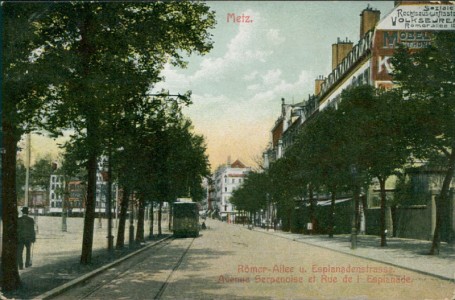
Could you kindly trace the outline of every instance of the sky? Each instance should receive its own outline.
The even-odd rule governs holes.
[[[297,103],[307,99],[308,95],[314,93],[314,79],[320,75],[327,76],[331,70],[331,46],[338,38],[351,40],[355,44],[360,38],[360,12],[368,6],[381,10],[381,19],[393,9],[393,1],[208,1],[207,3],[216,14],[217,24],[212,31],[214,46],[212,50],[204,56],[194,55],[185,58],[189,62],[187,69],[179,69],[169,65],[162,71],[166,80],[156,86],[154,90],[169,89],[171,94],[184,93],[191,89],[193,104],[183,111],[192,120],[196,133],[204,136],[207,144],[207,153],[213,170],[229,158],[233,161],[239,159],[248,166],[257,167],[263,153],[271,139],[271,130],[281,111],[281,98],[285,98],[286,103]],[[32,136],[32,148],[37,158],[48,153],[55,155],[56,148],[54,143],[43,137]],[[233,22],[231,15],[240,16],[240,22]]]
[[[247,165],[255,167],[271,139],[271,130],[281,111],[281,98],[285,98],[286,103],[297,103],[307,99],[308,95],[314,93],[314,80],[319,75],[328,75],[331,70],[331,44],[336,43],[337,38],[348,39],[356,44],[360,38],[360,12],[368,6],[381,10],[381,18],[393,9],[393,1],[265,1],[261,2],[239,1],[209,1],[208,5],[216,12],[217,26],[212,32],[214,47],[210,53],[204,56],[193,56],[188,59],[189,65],[187,69],[177,69],[169,66],[163,71],[166,81],[156,87],[169,89],[173,93],[191,90],[193,104],[185,112],[193,121],[196,132],[205,136],[208,148],[207,152],[213,169],[227,161],[230,156],[232,161],[239,159]],[[231,14],[238,16],[245,16],[242,20],[252,22],[232,22]]]

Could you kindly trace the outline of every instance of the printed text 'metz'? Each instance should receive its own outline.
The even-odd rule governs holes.
[[[227,22],[238,23],[252,23],[253,21],[251,17],[251,16],[246,15],[242,14],[243,15],[237,15],[234,13],[228,13],[227,16]]]

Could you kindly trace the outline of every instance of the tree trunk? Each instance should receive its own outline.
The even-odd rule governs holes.
[[[17,262],[17,221],[18,217],[17,204],[17,198],[15,182],[16,174],[16,150],[17,140],[14,135],[14,130],[11,123],[7,122],[5,116],[3,116],[3,137],[2,170],[2,209],[3,231],[1,266],[1,271],[0,269],[2,290],[7,291],[11,291],[19,288],[21,284]]]
[[[365,219],[365,223],[366,225],[367,216],[368,218],[367,213],[367,200],[366,195],[362,195],[361,198],[362,205],[363,209],[364,219]]]
[[[90,264],[92,256],[93,236],[94,225],[95,217],[96,193],[96,187],[97,159],[96,154],[91,151],[90,156],[87,164],[88,174],[87,195],[85,209],[84,229],[83,236],[82,252],[80,262],[82,264]]]
[[[444,202],[449,201],[449,197],[448,196],[449,192],[450,184],[455,172],[455,144],[452,146],[451,153],[449,157],[448,168],[441,189],[440,193],[436,199],[436,222],[435,226],[433,239],[431,248],[429,254],[431,255],[435,255],[439,254],[440,246],[440,233],[442,220],[441,215],[442,210]]]
[[[153,201],[151,201],[150,215],[150,219],[149,234],[149,239],[153,239],[154,223],[154,215],[153,208],[154,204],[153,206]]]
[[[136,233],[136,243],[140,243],[145,241],[144,236],[144,226],[145,206],[145,200],[142,194],[139,199],[138,206],[137,228]]]
[[[356,184],[354,187],[354,194],[353,196],[354,200],[355,218],[355,225],[356,233],[357,235],[360,231],[360,200],[359,196],[360,192],[360,187]]]
[[[86,140],[88,149],[87,166],[88,176],[86,205],[85,210],[84,229],[82,245],[82,250],[80,264],[87,264],[91,263],[92,253],[96,198],[96,183],[98,164],[97,166],[98,140],[99,115],[94,105],[85,98],[85,107],[88,108],[85,116],[86,120],[86,127],[87,136]],[[83,77],[79,88],[85,89],[89,87],[84,82],[89,75],[91,67],[90,65],[92,56],[95,51],[94,45],[90,44],[89,33],[92,22],[91,12],[87,8],[87,14],[82,17],[80,32],[81,39],[80,44],[79,53],[81,57],[81,63],[83,70]]]
[[[314,192],[313,185],[311,184],[309,184],[308,193],[309,191],[309,199],[310,205],[309,209],[310,221],[313,227],[311,231],[313,234],[315,231],[315,209],[314,196]]]
[[[163,205],[162,201],[159,202],[158,219],[158,235],[161,236],[162,234],[162,223],[161,225],[162,217],[162,203]]]
[[[169,209],[168,224],[168,230],[171,231],[172,227],[172,221],[173,215],[172,211],[173,209],[173,205],[169,205]]]
[[[333,188],[331,195],[331,203],[329,219],[329,238],[333,238],[334,233],[335,219],[334,221],[335,211],[335,204],[336,194],[334,189]]]
[[[378,178],[380,185],[380,196],[381,200],[380,211],[380,227],[381,247],[383,247],[387,246],[386,235],[386,198],[385,183],[386,179],[382,177],[378,177]]]
[[[112,170],[111,159],[112,155],[111,150],[111,146],[109,146],[108,162],[107,179],[107,185],[106,206],[107,211],[108,231],[108,251],[112,251],[113,249],[113,241],[114,237],[112,235]]]
[[[116,248],[120,249],[124,247],[125,237],[125,230],[127,214],[129,202],[129,192],[127,188],[123,187],[122,200],[121,199],[120,210],[119,221],[117,237]]]

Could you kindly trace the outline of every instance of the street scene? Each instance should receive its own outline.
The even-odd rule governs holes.
[[[41,2],[7,1],[0,4],[2,73],[1,114],[0,299],[434,299],[455,300],[455,28],[455,1],[187,1]]]
[[[85,281],[74,283],[65,292],[58,288],[45,294],[47,299],[265,299],[402,299],[405,294],[407,299],[451,299],[455,290],[452,279],[443,279],[454,267],[454,251],[449,256],[429,259],[404,247],[396,248],[389,252],[380,254],[369,252],[353,252],[346,248],[349,254],[342,253],[343,246],[330,249],[325,245],[314,243],[311,237],[257,229],[249,230],[247,226],[229,224],[214,220],[207,220],[208,229],[200,232],[200,237],[194,238],[169,239],[134,256]],[[412,241],[400,241],[401,246],[408,244],[412,247]],[[362,246],[368,247],[368,240],[362,240]],[[348,245],[347,241],[342,241],[341,245]],[[64,276],[57,274],[55,280]],[[382,264],[377,260],[389,261]]]

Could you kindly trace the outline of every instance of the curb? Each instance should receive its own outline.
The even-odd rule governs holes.
[[[335,252],[352,256],[365,259],[376,262],[400,268],[422,274],[438,278],[439,279],[451,282],[453,282],[454,278],[449,277],[442,275],[432,273],[404,266],[389,262],[381,261],[381,260],[368,257],[335,249],[320,245],[310,243],[302,240],[275,234],[271,232],[260,231],[253,228],[252,230],[258,232],[275,236],[281,238],[289,240],[324,249],[330,250]],[[251,229],[246,229],[249,230]]]
[[[44,293],[33,298],[33,300],[43,300],[50,299],[61,294],[74,286],[95,276],[116,265],[142,252],[171,238],[172,238],[172,235],[164,238],[160,240],[145,246],[135,251],[108,264],[101,267],[81,276],[70,281],[62,285]]]

